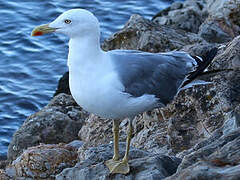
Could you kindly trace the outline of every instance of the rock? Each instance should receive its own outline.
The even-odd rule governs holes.
[[[58,175],[56,177],[57,180],[70,179],[74,180],[95,179],[129,179],[127,180],[134,179],[162,179],[174,173],[175,173],[177,167],[180,162],[180,159],[172,157],[166,156],[162,156],[157,154],[153,154],[133,148],[131,148],[130,153],[130,159],[129,163],[131,169],[129,174],[125,175],[119,175],[121,174],[114,175],[110,175],[109,171],[103,162],[111,158],[113,154],[112,150],[113,148],[111,143],[106,145],[102,145],[95,148],[90,148],[85,151],[80,153],[79,158],[80,162],[76,164],[73,168],[66,169]],[[120,153],[122,157],[125,150],[125,143],[120,143]],[[81,155],[84,154],[84,156]]]
[[[237,148],[240,146],[239,141],[240,135],[238,131],[237,133],[237,129],[239,132],[239,128],[236,128],[235,130],[231,132],[224,135],[222,129],[219,129],[212,137],[205,140],[197,144],[192,148],[188,150],[184,153],[183,160],[179,167],[178,166],[178,171],[185,169],[199,161],[209,161],[209,162],[213,161],[213,163],[215,159],[217,159],[226,163],[231,164],[235,164],[239,163],[239,159],[240,155],[238,158],[239,153],[240,153]],[[181,157],[181,154],[180,156],[177,157]]]
[[[131,144],[135,147],[146,150],[153,153],[162,154],[168,154],[168,146],[167,135],[168,123],[168,119],[163,119],[161,111],[157,109],[153,110],[148,112],[138,116],[135,120],[135,134],[133,138],[132,139]]]
[[[228,69],[239,70],[240,68],[237,64],[238,64],[240,60],[239,58],[240,52],[238,48],[240,47],[240,36],[239,36],[235,38],[225,46],[224,45],[221,51],[221,55],[220,53],[218,56],[219,61],[220,62],[211,64],[211,69],[218,69],[216,68]]]
[[[191,180],[195,179],[200,180],[200,179],[209,180],[215,179],[220,180],[227,180],[225,179],[232,180],[238,180],[240,176],[240,170],[239,172],[240,166],[240,165],[234,166],[215,166],[206,162],[199,162],[197,163],[181,172],[182,173],[177,173],[172,176],[165,179],[166,180],[182,180],[191,179]]]
[[[10,180],[10,176],[9,178],[6,173],[3,169],[0,169],[0,179],[3,180]]]
[[[238,0],[227,0],[229,1],[223,0],[208,0],[207,3],[207,9],[211,17],[212,16],[214,18],[219,19],[223,18],[229,22],[233,20],[232,14],[233,13],[239,14],[239,9],[240,1]],[[234,20],[236,20],[236,16],[233,18],[235,18]],[[238,21],[237,23],[239,23]]]
[[[161,11],[153,17],[153,21],[158,23],[161,25],[169,25],[174,28],[182,29],[188,32],[198,33],[202,37],[207,41],[213,43],[223,43],[228,42],[240,34],[240,24],[238,20],[240,13],[240,0],[231,0],[227,1],[223,0],[213,0],[205,1],[201,0],[195,1],[191,0],[187,0],[184,2],[175,2],[169,7]]]
[[[207,51],[208,52],[215,47],[217,46],[215,44],[211,44],[206,42],[201,42],[203,43],[197,43],[189,45],[187,45],[181,48],[181,50],[187,52],[192,55],[197,56],[203,57],[207,55]]]
[[[64,169],[67,168],[72,167],[75,165],[77,158],[77,150],[76,148],[72,148],[71,145],[60,144],[56,145],[50,145],[40,144],[40,145],[33,147],[29,148],[23,152],[23,154],[16,159],[12,163],[6,170],[6,174],[10,177],[15,179],[16,178],[22,177],[36,179],[55,179],[55,175],[59,173]]]
[[[49,144],[62,142],[67,143],[78,138],[77,135],[83,124],[85,119],[89,115],[78,106],[70,95],[60,94],[54,98],[49,104],[40,111],[30,116],[18,130],[16,131],[8,148],[8,160],[12,161],[16,159],[23,151],[23,150],[29,148],[27,147],[35,146],[41,143],[47,143]]]
[[[5,169],[5,168],[9,163],[9,161],[7,160],[1,160],[0,163],[0,169]]]
[[[88,146],[97,146],[101,144],[108,143],[112,140],[112,120],[108,119],[104,119],[99,117],[92,114],[86,119],[85,123],[80,130],[78,134],[80,140],[81,140],[88,143]]]
[[[231,36],[220,27],[218,22],[211,19],[208,19],[200,26],[199,35],[209,42],[214,43],[222,43],[229,42],[232,38]]]
[[[225,135],[221,136],[213,141],[212,140],[215,138],[211,138],[211,141],[202,142],[193,149],[189,151],[189,154],[184,156],[184,158],[182,162],[178,168],[177,173],[170,177],[166,178],[168,180],[172,179],[176,180],[185,179],[218,179],[222,180],[229,179],[239,179],[240,175],[240,150],[239,152],[240,144],[240,127],[234,131]]]
[[[66,147],[75,149],[76,150],[77,150],[81,147],[83,146],[84,142],[77,140],[75,140],[65,145]]]
[[[201,0],[196,1],[190,0],[188,0],[184,2],[176,2],[174,3],[169,7],[161,11],[154,16],[152,20],[157,23],[161,25],[169,25],[174,28],[184,30],[188,32],[198,33],[200,25],[201,25],[206,18],[208,14],[207,11],[204,11],[205,2]]]
[[[229,41],[240,34],[240,24],[238,20],[238,19],[240,15],[240,1],[238,0],[227,0],[229,1],[221,0],[210,0],[208,1],[207,2],[207,9],[209,13],[209,16],[201,26],[200,25],[199,35],[209,42],[223,43]]]
[[[190,44],[204,42],[204,40],[195,34],[191,33],[186,33],[185,31],[181,30],[174,29],[170,27],[164,26],[159,26],[158,24],[144,18],[138,15],[133,15],[125,25],[123,29],[116,33],[111,37],[109,39],[105,40],[102,46],[103,50],[124,49],[134,49],[151,52],[160,52],[169,51],[182,48],[182,46]]]

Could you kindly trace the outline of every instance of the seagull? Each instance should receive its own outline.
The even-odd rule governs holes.
[[[213,59],[217,52],[217,48],[210,50],[205,57],[192,56],[185,52],[176,51],[161,53],[152,53],[133,50],[113,50],[106,52],[100,48],[100,28],[98,19],[89,11],[82,9],[72,9],[63,13],[52,22],[47,24],[36,27],[32,32],[32,36],[38,36],[53,32],[65,34],[70,38],[69,43],[68,61],[70,90],[73,97],[78,104],[87,111],[103,118],[113,119],[113,126],[114,154],[112,158],[104,163],[111,173],[128,174],[130,170],[128,159],[131,138],[133,130],[133,120],[136,115],[151,110],[164,107],[173,100],[182,89],[186,89],[198,84],[205,84],[204,82],[192,81],[206,69]],[[124,156],[120,161],[119,150],[119,122],[125,118],[129,118],[126,146],[126,151]]]

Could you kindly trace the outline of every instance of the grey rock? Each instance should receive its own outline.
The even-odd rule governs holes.
[[[205,3],[204,1],[198,1],[188,0],[184,2],[183,3],[179,2],[174,3],[169,7],[161,11],[154,16],[152,20],[155,22],[159,23],[161,25],[170,25],[170,26],[178,29],[182,29],[188,32],[198,33],[199,27],[207,17],[207,13],[204,9]]]
[[[221,0],[209,0],[206,7],[208,12],[209,12],[209,16],[201,26],[200,28],[199,35],[209,42],[213,42],[222,43],[230,41],[230,40],[239,35],[240,31],[240,25],[239,21],[240,11],[240,1],[238,0],[227,0],[229,1]]]
[[[218,22],[214,21],[210,19],[208,19],[200,26],[199,31],[199,35],[202,37],[207,41],[211,43],[223,43],[228,42],[232,39],[231,35],[226,32],[219,26]]]
[[[110,144],[106,144],[100,145],[96,147],[92,147],[85,149],[84,147],[79,149],[78,152],[78,158],[80,162],[83,161],[94,163],[99,163],[103,161],[105,161],[112,158],[113,154],[113,143],[108,143]],[[129,159],[135,159],[146,156],[150,156],[152,154],[148,152],[140,150],[136,148],[131,147],[129,157]],[[120,142],[119,145],[119,151],[120,157],[123,157],[125,152],[125,146],[126,144],[122,142]]]
[[[236,56],[232,61],[232,65],[234,69],[240,69],[240,56]]]
[[[84,152],[84,158],[80,154],[80,158],[81,162],[77,163],[75,167],[66,169],[58,175],[56,177],[57,180],[69,179],[74,180],[84,180],[89,179],[93,180],[108,179],[129,179],[127,180],[136,179],[142,180],[145,179],[163,179],[171,174],[175,173],[177,167],[180,162],[180,159],[172,157],[166,156],[162,156],[157,154],[153,154],[133,148],[131,148],[130,155],[130,160],[129,162],[131,169],[129,174],[125,175],[118,174],[114,175],[109,174],[108,168],[104,165],[104,162],[112,157],[112,144],[107,145],[103,145],[93,148],[91,148]],[[122,157],[125,150],[125,143],[120,143],[120,153]]]
[[[165,179],[166,180],[202,180],[200,179],[209,180],[239,180],[240,174],[239,168],[240,170],[240,165],[234,166],[219,167],[217,166],[212,165],[206,162],[199,162],[184,170],[179,173],[177,173],[172,176]]]
[[[240,127],[240,107],[237,107],[234,111],[233,113],[235,118],[235,123],[237,127]]]
[[[207,55],[207,51],[208,52],[215,47],[217,46],[214,44],[209,43],[205,42],[201,42],[203,43],[198,43],[187,45],[181,48],[183,49],[180,50],[187,52],[192,55],[194,56],[198,56],[203,57]]]
[[[34,114],[27,118],[27,119],[23,124],[14,134],[11,142],[8,148],[8,160],[12,161],[16,159],[23,151],[29,147],[37,145],[41,143],[49,143],[47,144],[64,142],[65,143],[71,142],[73,140],[78,139],[77,135],[83,124],[85,119],[89,115],[78,106],[70,95],[60,94],[54,98],[49,104],[40,111]]]
[[[240,2],[239,0],[227,0],[229,1],[223,0],[208,0],[207,3],[207,9],[210,15],[215,19],[219,19],[223,18],[228,21],[231,21],[231,14],[239,12],[239,8]]]
[[[228,42],[240,34],[240,24],[238,19],[240,15],[240,0],[207,0],[209,1],[200,0],[196,1],[192,0],[187,0],[182,3],[178,2],[174,3],[169,7],[161,11],[153,17],[153,21],[158,23],[161,25],[168,25],[175,28],[184,30],[188,32],[192,32],[197,33],[207,41],[213,43],[223,43]]]
[[[191,149],[187,152],[190,154],[186,154],[183,159],[182,163],[178,166],[178,171],[182,170],[192,165],[200,160],[206,161],[204,160],[210,161],[215,159],[219,159],[219,161],[221,161],[234,164],[238,161],[239,158],[235,159],[238,155],[240,157],[239,155],[240,151],[238,153],[237,149],[240,146],[239,141],[240,135],[239,128],[234,131],[231,133],[226,134],[228,135],[223,135],[213,141],[206,140],[206,142],[200,144],[202,145],[195,145],[197,146],[193,148],[195,149]],[[213,140],[214,138],[210,139]]]
[[[184,31],[165,26],[160,26],[160,25],[149,20],[147,20],[142,17],[138,15],[133,15],[125,25],[123,29],[116,33],[111,37],[109,39],[105,40],[102,46],[103,50],[124,49],[134,49],[151,52],[169,51],[182,48],[185,45],[196,43],[204,42],[204,40],[197,35],[193,33],[187,33]]]
[[[66,143],[66,147],[72,148],[76,150],[77,151],[84,143],[84,142],[77,140],[75,140],[71,142],[67,144]]]
[[[239,56],[240,54],[239,48],[240,46],[240,36],[237,36],[230,42],[225,45],[223,45],[217,57],[215,58],[219,59],[218,62],[219,63],[212,63],[210,67],[210,70],[215,69],[230,69],[235,70],[232,72],[238,71],[238,69],[239,68],[235,67],[235,63],[234,63]]]
[[[208,141],[208,143],[202,143],[202,145],[195,148],[192,152],[190,151],[188,155],[185,155],[182,162],[179,166],[176,174],[175,174],[165,179],[169,179],[167,180],[174,179],[204,179],[222,179],[220,180],[227,179],[239,179],[240,175],[240,150],[239,152],[240,144],[240,127],[234,131],[225,135],[224,135],[219,138],[212,141]]]
[[[1,160],[0,163],[0,169],[5,169],[5,168],[9,163],[9,161],[7,160]]]
[[[223,127],[223,135],[227,135],[227,134],[232,132],[239,127],[240,127],[238,123],[237,116],[237,114],[232,114],[232,116],[224,122]]]
[[[112,120],[110,119],[103,119],[99,117],[94,115],[90,115],[86,120],[85,123],[80,130],[78,134],[80,140],[81,140],[88,143],[88,146],[92,147],[93,146],[97,146],[101,144],[109,143],[112,139],[112,134],[113,136],[112,129]],[[120,136],[120,141],[123,140]],[[122,134],[121,132],[120,134]]]

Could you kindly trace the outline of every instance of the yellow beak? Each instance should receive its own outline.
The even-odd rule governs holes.
[[[57,28],[55,28],[49,27],[49,24],[45,24],[45,25],[38,26],[35,28],[33,30],[31,34],[31,36],[38,36],[43,35],[47,33],[55,32]]]

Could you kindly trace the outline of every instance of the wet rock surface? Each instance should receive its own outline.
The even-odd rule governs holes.
[[[213,83],[203,86],[197,86],[180,92],[173,102],[163,109],[157,109],[138,115],[134,120],[134,131],[131,143],[130,161],[131,171],[128,175],[110,175],[103,161],[111,159],[113,151],[112,144],[112,120],[100,118],[86,112],[74,102],[71,95],[59,94],[41,111],[29,117],[22,126],[15,134],[9,147],[8,158],[12,163],[5,168],[8,161],[1,166],[0,179],[10,179],[21,172],[22,179],[30,179],[34,177],[45,179],[51,178],[64,179],[98,179],[220,179],[239,179],[240,175],[240,146],[240,84],[240,60],[239,11],[240,0],[210,0],[206,1],[202,0],[195,1],[187,0],[183,2],[176,2],[166,9],[161,11],[151,21],[134,14],[122,29],[104,42],[102,46],[104,50],[121,49],[134,49],[152,52],[163,52],[173,50],[183,50],[193,55],[204,56],[212,48],[219,47],[219,51],[213,62],[205,73],[199,78]],[[75,161],[62,168],[51,167],[47,174],[42,175],[44,167],[41,159],[35,159],[30,166],[43,168],[37,173],[31,173],[26,168],[23,160],[26,156],[26,152],[36,151],[40,154],[47,154],[49,147],[60,157],[62,152],[57,150],[61,145],[45,145],[36,146],[40,143],[55,144],[63,142],[70,143],[70,147],[75,147],[74,154]],[[67,72],[60,82],[57,93],[69,93]],[[126,118],[120,125],[120,141],[125,142],[128,122]],[[120,143],[120,153],[122,157],[125,150],[125,143]],[[75,157],[78,148],[77,158]],[[45,150],[40,149],[44,146]]]

